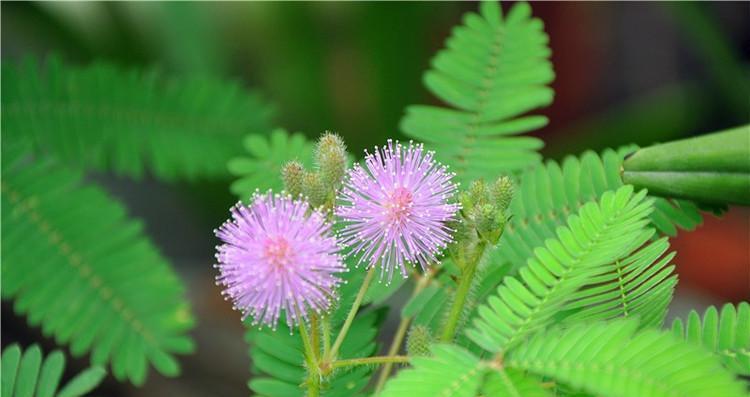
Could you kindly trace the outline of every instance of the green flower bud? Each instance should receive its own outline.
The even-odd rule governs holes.
[[[483,180],[476,180],[471,183],[468,191],[469,195],[469,198],[474,205],[479,205],[483,204],[487,201],[488,191],[486,184]]]
[[[302,188],[302,192],[307,198],[311,206],[315,208],[319,207],[325,204],[329,192],[322,180],[321,175],[317,172],[305,172],[303,177]]]
[[[334,133],[328,132],[321,136],[317,144],[315,155],[315,159],[319,169],[323,183],[332,189],[334,189],[338,187],[346,171],[346,164],[347,160],[346,149],[344,142],[340,136]]]
[[[463,191],[459,193],[459,195],[458,200],[461,205],[461,207],[462,211],[467,212],[471,211],[473,209],[474,205],[471,196],[468,192],[464,191]]]
[[[304,167],[299,161],[289,161],[281,168],[281,174],[286,192],[294,197],[299,196],[302,192],[303,179],[305,172]]]
[[[498,208],[495,213],[495,222],[496,228],[499,232],[498,238],[503,232],[508,220],[508,215],[507,217],[506,211],[503,210]]]
[[[496,230],[496,225],[495,221],[496,209],[494,205],[490,204],[485,204],[475,208],[472,215],[475,221],[477,232],[483,236],[488,236]]]
[[[407,354],[412,357],[426,356],[430,355],[430,347],[433,342],[433,339],[429,329],[425,326],[421,325],[415,325],[410,328],[407,338]]]
[[[496,180],[491,189],[493,201],[497,204],[500,209],[505,210],[508,208],[513,197],[514,191],[513,181],[507,176],[502,176]]]

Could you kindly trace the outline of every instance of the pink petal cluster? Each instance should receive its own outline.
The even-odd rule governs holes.
[[[260,195],[256,194],[250,207],[239,203],[231,209],[232,218],[214,232],[225,243],[217,248],[218,269],[217,284],[225,287],[222,294],[233,301],[234,307],[243,313],[243,319],[252,315],[253,324],[263,324],[275,328],[283,310],[290,328],[307,319],[309,311],[322,312],[330,309],[332,301],[336,299],[336,288],[343,281],[335,274],[346,271],[336,239],[331,232],[331,226],[320,211],[311,211],[307,202],[269,193]]]
[[[344,185],[339,194],[339,204],[335,214],[340,217],[345,225],[339,236],[343,244],[350,247],[350,255],[359,256],[359,263],[366,262],[368,267],[379,265],[389,282],[396,267],[405,278],[407,274],[406,263],[419,263],[423,270],[436,261],[439,254],[452,240],[452,231],[446,223],[454,218],[461,205],[450,202],[457,190],[457,185],[452,182],[454,173],[448,172],[446,167],[435,161],[433,152],[424,150],[422,145],[410,143],[407,147],[389,140],[387,146],[366,154],[363,167],[357,164],[349,171]]]

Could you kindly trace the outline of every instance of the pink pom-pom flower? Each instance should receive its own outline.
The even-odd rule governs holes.
[[[387,273],[387,282],[391,280],[394,269],[398,268],[403,277],[407,276],[406,263],[419,263],[423,270],[436,261],[440,253],[452,240],[452,230],[446,223],[454,219],[461,205],[450,202],[457,190],[457,185],[451,181],[455,174],[433,159],[434,152],[424,150],[422,145],[410,143],[407,147],[389,140],[387,146],[366,154],[363,167],[357,164],[349,172],[338,198],[340,204],[335,212],[345,225],[339,236],[343,244],[350,247],[349,255],[359,256],[359,263],[366,262],[368,267],[379,265],[382,269],[381,278]]]
[[[231,208],[232,218],[214,232],[225,243],[217,247],[218,270],[217,284],[225,287],[222,294],[233,301],[234,307],[243,313],[243,319],[251,315],[254,324],[264,324],[275,329],[282,312],[285,311],[286,323],[290,328],[308,319],[311,310],[318,313],[328,311],[336,298],[336,289],[343,281],[335,274],[347,271],[339,251],[340,247],[323,213],[311,210],[307,202],[269,193],[254,195],[252,204],[248,206],[239,203]]]

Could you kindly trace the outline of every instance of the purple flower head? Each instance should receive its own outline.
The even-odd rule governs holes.
[[[454,218],[460,206],[449,201],[457,190],[457,185],[450,181],[455,174],[447,171],[446,167],[435,161],[432,152],[425,152],[422,145],[410,143],[407,147],[389,140],[387,146],[366,154],[364,167],[356,165],[350,170],[339,196],[340,205],[336,210],[336,214],[341,217],[345,225],[341,233],[342,242],[351,248],[350,255],[359,255],[359,263],[366,262],[368,267],[380,265],[383,274],[388,273],[387,280],[391,280],[394,268],[398,267],[403,277],[407,275],[405,263],[419,263],[424,271],[430,262],[435,262],[441,250],[452,241],[452,230],[445,224]]]
[[[255,194],[251,206],[246,206],[239,203],[231,208],[232,218],[214,232],[225,243],[217,248],[218,269],[217,284],[225,287],[222,294],[233,301],[234,307],[243,313],[243,319],[252,315],[254,325],[261,323],[276,328],[282,309],[290,328],[307,318],[310,310],[317,312],[330,310],[332,300],[336,299],[335,289],[343,281],[334,274],[346,271],[336,238],[331,234],[331,225],[325,221],[324,215],[317,211],[310,212],[307,202],[269,193]]]

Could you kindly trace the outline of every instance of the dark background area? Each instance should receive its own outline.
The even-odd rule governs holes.
[[[247,87],[260,91],[277,109],[275,123],[291,131],[302,131],[311,139],[327,129],[342,134],[355,155],[389,137],[401,137],[397,126],[407,104],[436,103],[421,84],[422,73],[464,12],[476,9],[476,3],[441,2],[361,3],[194,3],[2,2],[2,62],[55,53],[74,65],[101,59],[136,68],[156,66],[173,75],[205,74],[239,80]],[[552,123],[533,134],[546,140],[544,155],[553,158],[632,143],[644,145],[750,123],[750,2],[693,3],[603,3],[532,3],[533,13],[543,20],[550,38],[556,75],[554,104],[543,111]],[[186,281],[198,324],[194,332],[198,352],[183,359],[183,376],[169,380],[151,371],[145,387],[137,388],[108,379],[98,394],[112,396],[227,396],[246,395],[250,364],[239,318],[221,298],[213,282],[213,229],[225,219],[228,207],[237,199],[228,192],[231,177],[210,183],[164,184],[149,179],[138,181],[104,175],[90,175],[126,204],[131,214],[145,220],[147,231]],[[750,299],[750,211],[734,207],[721,219],[707,214],[704,227],[671,240],[681,281],[670,316],[717,303]],[[2,344],[18,341],[26,345],[40,340],[47,351],[55,345],[12,313],[11,304],[2,302]],[[72,372],[88,364],[80,359],[68,368]]]

